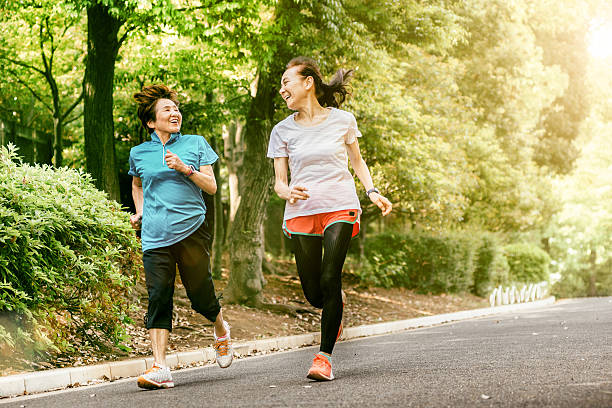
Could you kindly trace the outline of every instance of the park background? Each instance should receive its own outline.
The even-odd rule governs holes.
[[[360,190],[363,209],[362,232],[352,246],[347,268],[361,287],[399,287],[433,296],[452,294],[487,297],[494,288],[545,282],[548,292],[560,297],[609,295],[612,291],[610,232],[612,217],[612,156],[612,8],[605,0],[458,0],[450,1],[292,0],[196,1],[3,0],[0,12],[0,243],[0,349],[3,363],[25,356],[29,359],[71,358],[84,350],[129,350],[127,325],[133,324],[134,291],[142,277],[138,242],[128,223],[131,200],[131,178],[127,175],[129,149],[148,138],[137,117],[132,95],[144,85],[161,82],[179,91],[184,133],[202,134],[221,157],[214,169],[220,188],[215,196],[205,198],[214,215],[213,274],[223,284],[223,302],[286,313],[291,307],[266,302],[266,280],[292,269],[289,243],[279,231],[284,203],[272,192],[273,170],[266,153],[270,127],[290,113],[277,92],[284,66],[294,55],[314,56],[327,79],[339,68],[354,68],[353,93],[343,108],[354,113],[364,138],[359,142],[378,188],[394,203],[394,212],[383,220]]]

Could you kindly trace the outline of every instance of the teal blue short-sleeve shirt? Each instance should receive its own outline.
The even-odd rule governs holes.
[[[193,165],[197,170],[201,166],[212,164],[218,160],[217,155],[202,136],[192,135],[173,134],[164,146],[156,133],[151,133],[151,140],[131,148],[129,160],[130,166],[129,174],[142,179],[143,197],[143,209],[141,238],[143,251],[156,248],[169,246],[186,238],[198,229],[205,220],[206,207],[199,187],[182,173],[168,167],[164,159],[167,149],[177,155],[187,165]]]

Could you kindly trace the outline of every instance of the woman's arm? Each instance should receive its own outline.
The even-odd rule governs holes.
[[[202,190],[211,195],[216,194],[217,187],[212,165],[208,165],[200,166],[199,171],[193,172],[191,170],[177,155],[168,150],[166,150],[165,160],[168,167],[173,169],[189,177],[189,179],[193,182]]]
[[[292,205],[297,199],[306,200],[310,196],[306,193],[307,189],[302,186],[295,186],[290,189],[288,183],[288,157],[276,157],[274,161],[275,179],[274,190],[281,199],[288,200]]]
[[[357,176],[367,191],[374,187],[370,172],[360,152],[357,137],[355,141],[347,146],[347,152],[352,166]],[[380,208],[384,217],[392,211],[392,205],[390,201],[379,193],[373,192],[369,194],[370,200]]]
[[[135,206],[136,212],[137,213],[130,216],[130,223],[134,229],[140,229],[139,223],[142,216],[143,206],[143,196],[142,181],[140,177],[133,176],[132,183],[132,195]]]
[[[217,186],[216,181],[212,167],[212,165],[203,165],[205,166],[200,166],[199,171],[194,173],[189,176],[189,179],[193,181],[200,189],[207,193],[211,195],[215,194],[217,190]]]

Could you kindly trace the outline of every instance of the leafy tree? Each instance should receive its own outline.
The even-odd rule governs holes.
[[[583,132],[577,141],[583,154],[577,161],[573,172],[557,180],[555,191],[562,199],[563,205],[561,210],[556,216],[548,229],[548,233],[552,256],[555,261],[555,272],[559,273],[560,281],[556,289],[564,296],[584,296],[609,295],[612,291],[612,283],[609,278],[612,261],[612,238],[609,232],[612,227],[612,204],[611,175],[609,171],[612,161],[603,146],[607,146],[612,136],[612,125],[603,121],[596,116],[590,116],[583,125]]]
[[[568,78],[568,84],[562,95],[558,96],[551,105],[543,110],[541,120],[542,131],[538,135],[538,142],[535,148],[535,161],[542,166],[546,166],[555,172],[568,173],[579,153],[573,142],[579,136],[581,123],[588,117],[591,107],[590,88],[587,75],[589,61],[588,48],[588,32],[593,13],[597,8],[597,1],[577,2],[573,0],[567,0],[560,3],[547,0],[539,0],[530,7],[528,20],[536,36],[536,43],[543,49],[543,62],[548,66],[559,66]],[[546,12],[552,8],[556,9],[555,13]]]
[[[556,66],[545,66],[542,48],[537,46],[535,35],[529,25],[527,4],[521,1],[513,2],[471,0],[458,9],[458,13],[465,19],[470,38],[468,42],[459,46],[454,54],[466,65],[458,81],[460,91],[471,99],[478,114],[477,123],[484,131],[480,133],[482,141],[468,147],[470,160],[478,180],[477,187],[469,192],[470,206],[466,219],[477,220],[487,229],[505,231],[531,229],[545,225],[555,205],[550,190],[550,183],[534,162],[534,148],[542,131],[540,124],[543,110],[551,106],[554,100],[562,94],[567,85],[567,76]],[[490,161],[478,162],[488,157]]]
[[[81,79],[82,71],[77,68],[83,61],[83,50],[78,48],[82,41],[78,26],[82,19],[78,14],[66,13],[49,2],[24,3],[19,5],[9,4],[0,18],[1,24],[0,33],[0,60],[4,62],[2,69],[9,81],[1,87],[12,89],[7,95],[28,93],[35,99],[35,103],[30,99],[22,96],[13,98],[22,100],[15,111],[20,113],[20,120],[31,126],[33,119],[33,108],[37,105],[52,116],[53,142],[53,163],[58,167],[63,165],[63,142],[66,126],[81,116],[77,109],[83,99],[83,95],[78,85]]]
[[[270,18],[249,48],[253,60],[257,61],[256,90],[246,117],[245,134],[246,150],[249,158],[248,167],[244,166],[238,170],[240,185],[240,203],[228,234],[230,247],[231,273],[227,298],[233,301],[257,303],[264,281],[261,272],[261,225],[272,178],[269,160],[265,158],[268,137],[278,109],[284,103],[278,95],[278,82],[289,58],[302,54],[313,56],[319,60],[324,71],[329,72],[341,65],[368,65],[380,55],[376,50],[376,39],[380,37],[394,39],[389,44],[391,50],[410,41],[430,45],[436,43],[438,36],[448,38],[452,27],[443,27],[442,20],[436,20],[437,16],[453,14],[437,6],[409,1],[392,5],[400,12],[406,5],[419,12],[396,15],[375,2],[295,1],[283,0],[274,3]],[[405,27],[405,30],[393,31],[388,27]],[[420,25],[426,28],[422,36],[417,29]],[[408,16],[409,25],[404,25],[401,19]],[[370,73],[381,65],[371,67]],[[377,84],[371,84],[378,90]]]

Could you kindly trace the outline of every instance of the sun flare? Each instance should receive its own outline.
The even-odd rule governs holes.
[[[592,24],[589,39],[589,51],[592,56],[596,58],[607,58],[612,56],[612,22],[600,22],[602,21]]]

